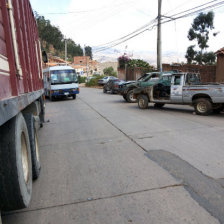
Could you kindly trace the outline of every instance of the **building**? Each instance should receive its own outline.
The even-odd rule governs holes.
[[[117,66],[118,68],[118,62],[104,62],[99,64],[99,68],[98,72],[101,74],[103,74],[103,70],[106,68],[111,67],[113,67],[114,71],[118,72]]]
[[[73,66],[76,70],[76,68],[79,69],[81,73],[79,74],[82,75],[87,76],[87,71],[89,76],[90,74],[90,76],[99,71],[99,63],[95,60],[91,60],[90,56],[75,56],[74,59],[74,66]],[[82,73],[81,71],[83,71],[83,75]],[[77,71],[78,73],[78,70]]]

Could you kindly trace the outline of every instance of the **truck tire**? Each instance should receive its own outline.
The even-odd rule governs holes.
[[[41,110],[39,115],[40,121],[40,126],[42,129],[43,125],[44,121],[45,123],[45,105],[44,100],[42,95],[39,100],[40,100],[40,102]]]
[[[126,95],[123,95],[123,98],[126,102],[127,100]]]
[[[149,101],[147,96],[145,95],[139,95],[137,99],[139,108],[142,109],[147,109],[148,107],[148,103]]]
[[[137,99],[134,99],[133,96],[133,90],[132,90],[128,91],[128,92],[126,96],[127,102],[132,103],[136,103],[137,101]]]
[[[29,137],[27,128],[25,120],[22,114],[20,113],[0,127],[0,150],[0,187],[1,185],[0,194],[0,210],[12,210],[26,208],[29,204],[31,199],[32,189],[32,172],[31,153],[29,141]]]
[[[55,97],[50,94],[49,99],[51,100],[49,101],[54,101]]]
[[[39,149],[38,140],[37,131],[35,127],[35,120],[33,116],[33,114],[29,113],[28,114],[24,114],[24,116],[28,130],[29,134],[30,147],[31,151],[32,169],[32,174],[33,180],[36,180],[39,176],[41,167],[40,162]]]
[[[103,93],[107,93],[107,91],[105,87],[103,89]]]
[[[154,106],[156,108],[161,108],[166,104],[160,103],[155,103]]]
[[[74,98],[72,99],[76,99],[76,94],[75,94],[71,96]]]
[[[201,115],[206,116],[212,113],[213,109],[212,111],[212,104],[210,100],[205,98],[201,98],[194,100],[193,105],[194,103],[194,108],[197,115]]]

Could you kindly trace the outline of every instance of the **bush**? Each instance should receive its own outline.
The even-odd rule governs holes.
[[[79,83],[85,83],[86,79],[86,77],[83,77],[79,76],[78,79]]]
[[[127,63],[131,60],[127,55],[123,55],[118,58],[119,68],[125,68],[125,64],[129,64]]]
[[[88,81],[86,84],[87,87],[98,86],[98,80],[103,78],[105,76],[100,75],[102,76],[96,76]]]
[[[115,71],[114,70],[112,66],[108,67],[103,70],[104,75],[107,76],[113,76],[117,77],[117,72]]]

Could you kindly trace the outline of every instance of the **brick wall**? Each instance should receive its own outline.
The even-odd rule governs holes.
[[[145,72],[145,70],[141,68],[135,67],[137,68],[127,68],[125,73],[125,68],[118,68],[118,77],[119,79],[128,81],[131,80],[136,80],[142,76]]]
[[[216,66],[214,65],[208,65],[210,66],[204,65],[194,65],[190,64],[178,65],[180,64],[176,65],[164,64],[161,66],[163,67],[163,71],[167,71],[178,70],[184,72],[199,72],[201,76],[201,81],[204,82],[216,82]]]
[[[74,59],[74,64],[77,65],[81,65],[86,66],[84,65],[89,64],[90,60],[91,60],[89,56],[75,56]]]

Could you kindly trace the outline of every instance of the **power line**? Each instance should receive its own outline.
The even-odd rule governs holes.
[[[176,16],[180,14],[182,14],[186,12],[191,11],[193,10],[201,7],[212,3],[217,1],[219,0],[215,0],[208,2],[204,4],[200,5],[190,9],[177,13],[169,17],[173,17]]]
[[[97,49],[95,52],[95,53],[109,49],[116,46],[129,40],[145,32],[145,31],[149,31],[152,30],[155,25],[154,25],[149,28],[145,29],[134,35],[130,37],[129,37],[126,39],[117,43],[115,43],[109,46],[105,46],[105,47],[101,49]]]
[[[224,3],[224,1],[221,1],[221,2],[214,4],[210,6],[205,7],[205,8],[194,11],[181,16],[175,18],[174,16],[174,19],[172,15],[171,18],[166,21],[162,22],[162,24],[164,24],[168,22],[183,18],[191,16],[197,14],[201,12],[206,11],[217,8],[221,7]],[[175,15],[181,14],[182,13],[179,13]],[[196,8],[198,8],[197,6]]]
[[[197,14],[203,11],[217,8],[221,7],[224,3],[224,1],[222,1],[218,3],[199,9],[201,7],[212,3],[217,1],[218,0],[214,0],[207,3],[201,5],[184,11],[179,13],[174,14],[171,18],[166,20],[160,23],[163,24],[176,20],[194,15],[195,14]],[[156,24],[146,29],[144,29],[146,25],[142,26],[144,30],[141,31],[140,30],[140,28],[125,36],[116,40],[107,43],[109,45],[96,50],[95,53],[106,50],[113,47],[125,42],[143,33],[148,30],[152,30],[158,24]],[[183,14],[184,12],[185,14],[181,16],[177,17],[172,17],[178,15]],[[198,9],[192,12],[190,12],[189,11],[195,10],[193,9]],[[153,23],[151,22],[156,20],[153,20],[149,23]],[[107,45],[105,44],[103,45],[99,45],[102,46]],[[135,33],[138,31],[140,31],[141,32]],[[131,34],[135,34],[131,36],[130,36]],[[189,13],[187,13],[185,12],[189,12]],[[120,42],[117,42],[118,41]],[[115,43],[116,42],[118,43]]]
[[[112,6],[115,6],[113,7],[103,7],[98,9],[101,9],[101,12],[96,14],[95,16],[95,12],[93,11],[88,14],[88,18],[86,15],[82,14],[80,19],[80,16],[78,20],[77,17],[75,20],[71,19],[69,23],[64,26],[66,27],[71,27],[71,24],[73,24],[73,27],[76,22],[78,23],[76,27],[76,28],[80,26],[82,30],[84,26],[85,27],[90,27],[91,25],[91,28],[97,24],[110,18],[115,16],[120,13],[123,12],[133,6],[134,3],[135,5],[134,1],[129,1],[127,0],[123,2]],[[128,6],[126,6],[127,2],[129,3]],[[76,15],[74,16],[78,16],[80,15]],[[82,21],[82,23],[79,22]],[[91,17],[92,19],[89,18]],[[109,8],[109,12],[108,10]]]
[[[105,45],[112,44],[114,42],[119,41],[128,37],[133,34],[134,34],[143,29],[155,23],[156,21],[156,19],[151,20],[149,23],[148,23],[144,25],[130,33],[124,36],[113,41],[107,42],[107,43],[96,46],[94,47],[101,47],[101,46],[103,47]]]

